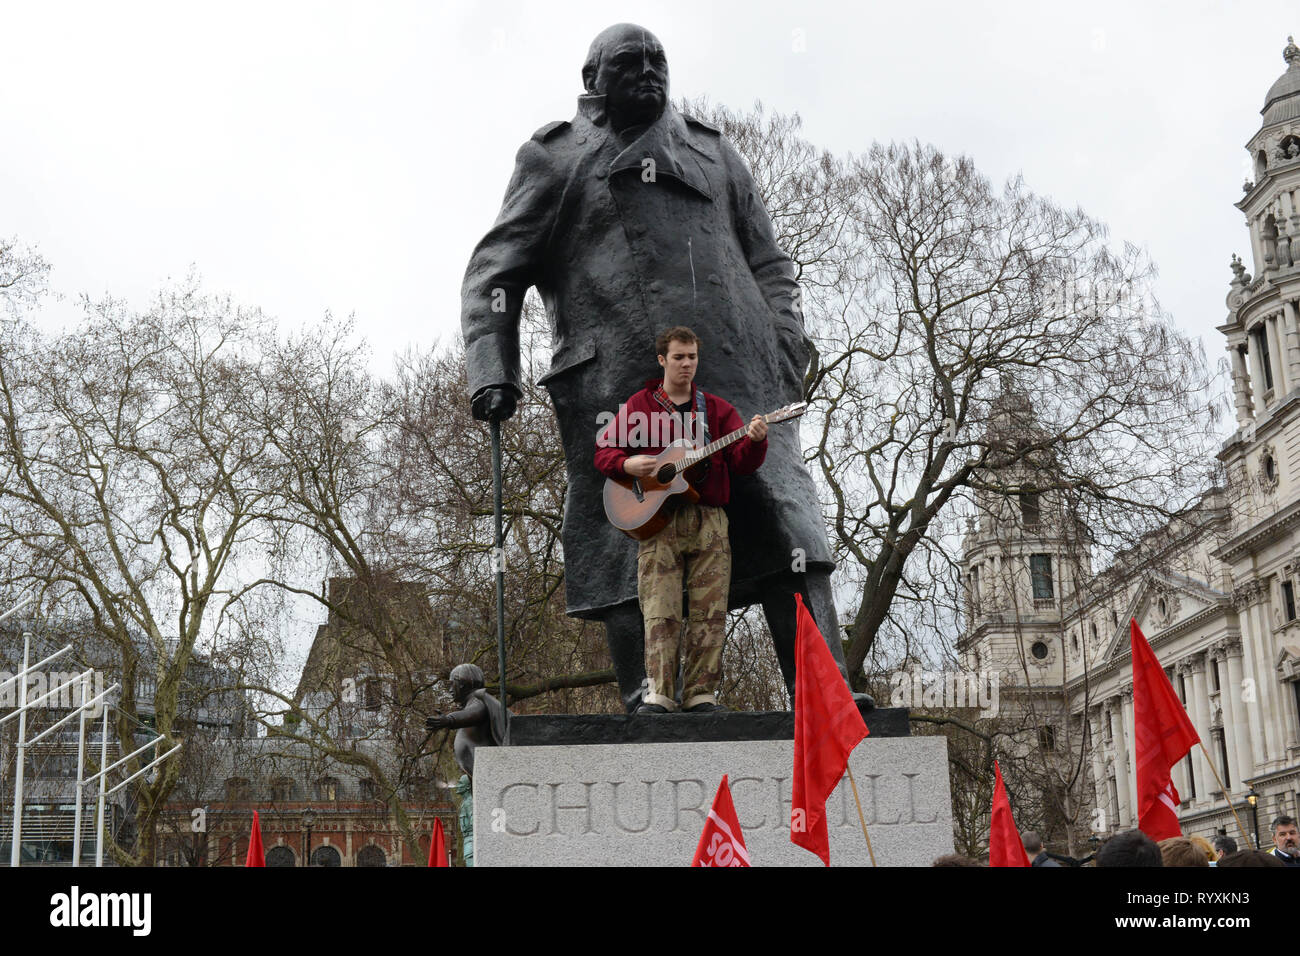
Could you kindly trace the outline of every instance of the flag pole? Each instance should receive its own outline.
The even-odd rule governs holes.
[[[861,826],[873,867],[877,866],[876,861],[866,826],[861,804],[860,798],[856,784],[852,774],[851,768],[846,762],[846,768],[853,792]]]
[[[1217,771],[1203,742],[1198,740],[1199,745],[1206,758],[1206,762],[1219,786],[1231,813],[1248,847],[1255,848],[1247,832],[1232,803],[1228,789],[1224,784]]]

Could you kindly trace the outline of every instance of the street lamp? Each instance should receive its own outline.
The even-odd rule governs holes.
[[[303,857],[303,867],[310,867],[310,848],[312,828],[316,818],[316,813],[312,808],[308,807],[302,811],[302,823],[305,830],[305,847]]]
[[[1252,825],[1254,833],[1254,849],[1258,850],[1260,846],[1260,842],[1258,826],[1258,795],[1252,785],[1248,791],[1246,799],[1251,809],[1252,817]]]

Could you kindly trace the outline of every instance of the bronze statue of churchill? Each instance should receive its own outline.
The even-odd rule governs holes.
[[[520,392],[519,316],[526,290],[535,285],[545,305],[553,340],[552,365],[542,380],[553,400],[569,471],[563,530],[568,614],[604,621],[623,700],[635,708],[644,674],[642,622],[637,602],[636,544],[606,522],[600,501],[603,478],[592,465],[600,418],[657,375],[648,345],[664,327],[687,324],[702,337],[701,388],[727,397],[746,418],[800,400],[809,351],[798,307],[794,265],[776,242],[770,219],[744,161],[718,129],[677,111],[668,100],[668,68],[663,46],[642,27],[619,23],[595,37],[581,72],[585,88],[573,120],[545,124],[520,148],[498,220],[473,251],[462,289],[462,321],[474,415],[481,419],[510,417]],[[794,590],[802,591],[841,668],[844,661],[830,588],[832,563],[814,486],[803,462],[796,428],[772,428],[765,466],[755,475],[734,480],[729,513],[733,562],[730,607],[763,603],[788,688],[793,688]]]

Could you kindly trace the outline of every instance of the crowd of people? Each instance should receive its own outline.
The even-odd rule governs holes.
[[[1051,853],[1045,849],[1039,835],[1031,830],[1022,835],[1022,842],[1032,867],[1094,866],[1099,867],[1269,867],[1300,866],[1300,835],[1295,818],[1283,814],[1273,821],[1271,828],[1273,847],[1269,849],[1239,849],[1236,839],[1223,833],[1211,841],[1199,836],[1181,836],[1155,841],[1140,830],[1125,831],[1110,838],[1093,854],[1083,858]],[[932,865],[937,867],[960,866],[986,866],[985,862],[960,854],[950,854],[935,859]]]

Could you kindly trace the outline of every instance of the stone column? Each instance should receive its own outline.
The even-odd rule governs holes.
[[[1109,792],[1105,770],[1104,750],[1104,733],[1102,727],[1103,714],[1100,707],[1089,707],[1087,714],[1091,761],[1094,789],[1094,805],[1105,810],[1107,829],[1114,829],[1118,824],[1116,809],[1110,806]]]
[[[1279,340],[1277,325],[1277,314],[1266,316],[1264,323],[1264,331],[1268,344],[1269,358],[1274,380],[1274,396],[1275,400],[1286,394],[1288,388],[1283,372],[1285,364],[1285,356]]]
[[[1220,699],[1224,716],[1225,743],[1227,748],[1232,791],[1245,790],[1243,781],[1255,773],[1250,749],[1248,717],[1241,698],[1242,688],[1241,645],[1239,640],[1227,639],[1219,645],[1225,665],[1225,682],[1221,690]]]
[[[1123,717],[1125,733],[1125,751],[1128,770],[1128,793],[1127,798],[1131,811],[1132,825],[1136,827],[1138,823],[1138,807],[1136,785],[1136,763],[1133,691],[1131,684],[1121,692],[1123,707]]]
[[[1264,372],[1258,336],[1253,333],[1248,333],[1248,350],[1247,357],[1250,369],[1252,389],[1256,397],[1255,404],[1257,415],[1262,415],[1265,409],[1264,397],[1267,391],[1267,384]]]
[[[1241,634],[1236,656],[1229,655],[1229,674],[1234,686],[1234,713],[1242,715],[1247,732],[1244,744],[1240,743],[1243,768],[1242,779],[1262,773],[1266,760],[1257,682],[1254,673],[1255,624],[1250,611],[1251,592],[1255,582],[1234,589],[1233,602],[1237,609]]]
[[[1208,690],[1205,671],[1206,659],[1204,652],[1198,652],[1189,659],[1190,684],[1189,691],[1191,708],[1189,712],[1196,732],[1206,746],[1194,745],[1192,749],[1193,763],[1197,768],[1198,780],[1198,798],[1208,806],[1213,803],[1212,792],[1219,788],[1214,773],[1205,755],[1213,740],[1210,729]]]
[[[1242,341],[1231,341],[1228,347],[1231,365],[1234,400],[1238,424],[1239,428],[1245,428],[1253,421],[1254,413],[1252,405],[1252,395],[1249,375],[1247,371],[1245,357],[1241,350]]]
[[[1261,582],[1254,582],[1254,599],[1248,610],[1250,623],[1249,638],[1243,634],[1245,678],[1254,680],[1254,704],[1247,700],[1247,705],[1254,713],[1255,721],[1252,725],[1252,732],[1257,734],[1258,748],[1256,752],[1262,769],[1278,759],[1277,732],[1273,710],[1271,651],[1271,625],[1266,604],[1266,590]]]
[[[1298,721],[1296,695],[1292,681],[1284,681],[1279,684],[1280,708],[1281,716],[1284,722],[1284,731],[1283,736],[1287,750],[1282,756],[1284,760],[1289,760],[1291,751],[1300,746],[1300,737],[1297,732]]]
[[[1121,699],[1117,697],[1107,702],[1106,709],[1111,726],[1112,738],[1112,751],[1117,785],[1118,801],[1118,827],[1130,827],[1132,822],[1127,753],[1122,703]]]
[[[1297,325],[1297,313],[1294,302],[1288,300],[1283,303],[1283,323],[1285,334],[1287,354],[1288,380],[1292,387],[1300,383],[1300,329]]]

